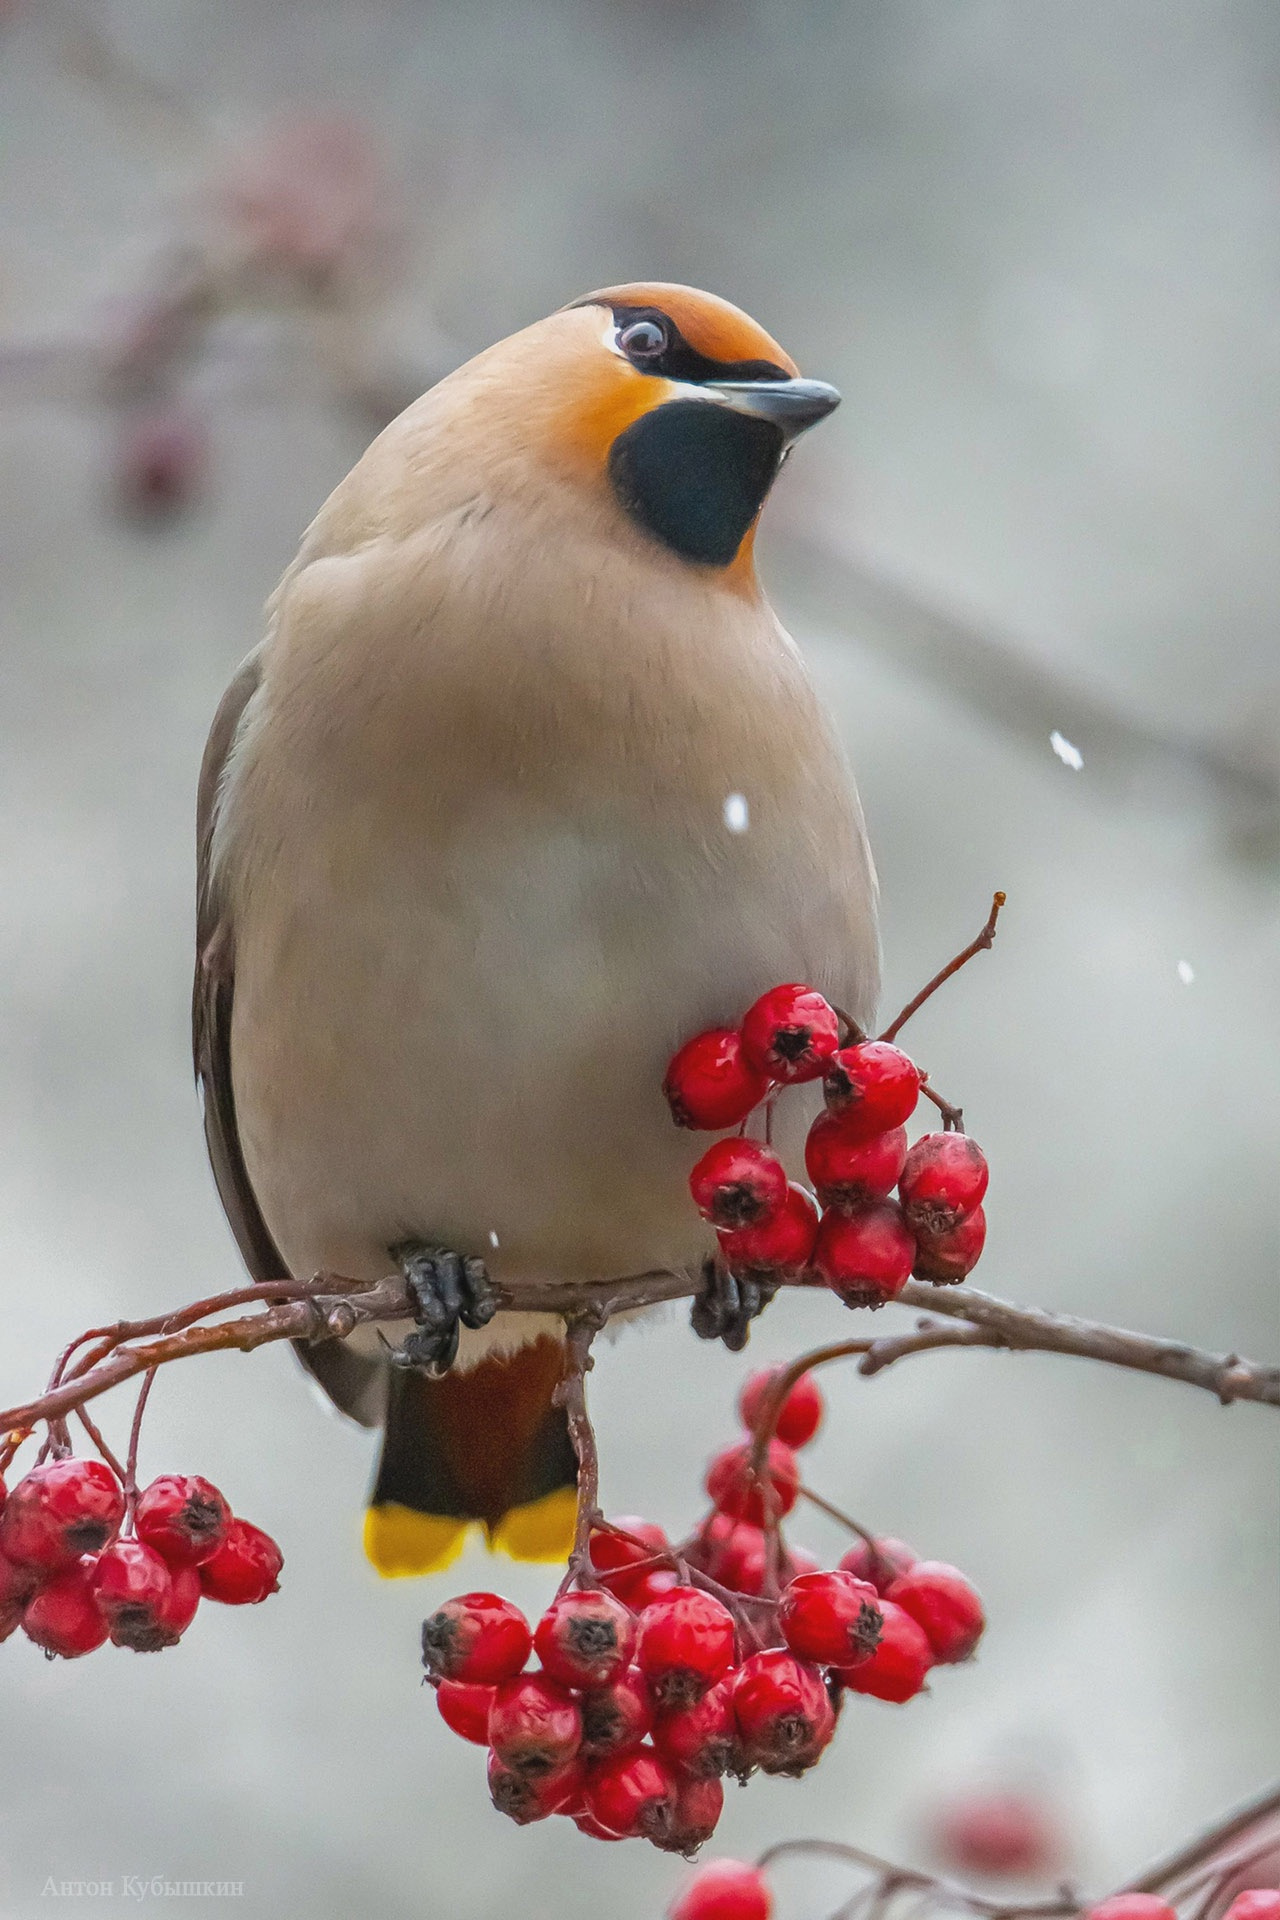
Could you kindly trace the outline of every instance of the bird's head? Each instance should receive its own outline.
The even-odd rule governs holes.
[[[463,372],[479,376],[470,397],[497,416],[488,420],[490,446],[500,436],[581,490],[620,527],[700,570],[749,571],[753,527],[779,468],[796,436],[835,409],[840,396],[831,385],[801,378],[794,362],[751,317],[723,299],[685,286],[655,283],[618,286],[590,294],[489,350]]]

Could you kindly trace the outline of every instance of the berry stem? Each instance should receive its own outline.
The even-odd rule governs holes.
[[[999,914],[1006,902],[1005,892],[998,891],[993,894],[992,904],[987,920],[978,935],[937,973],[904,1007],[890,1024],[878,1037],[881,1041],[892,1042],[902,1028],[933,995],[943,985],[980,952],[992,948]]]
[[[125,1470],[99,1430],[82,1405],[74,1409],[78,1419],[101,1457],[123,1483],[125,1479]]]

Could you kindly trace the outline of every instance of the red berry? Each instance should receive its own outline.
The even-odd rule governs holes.
[[[734,1679],[734,1708],[746,1758],[767,1773],[798,1775],[814,1764],[834,1733],[835,1716],[823,1677],[816,1666],[801,1662],[789,1651],[773,1649],[750,1656],[740,1667]]]
[[[910,1277],[916,1254],[916,1242],[895,1202],[883,1201],[849,1212],[833,1209],[824,1214],[814,1251],[813,1270],[820,1280],[837,1292],[846,1305],[853,1307],[879,1307],[897,1295]]]
[[[532,1638],[525,1616],[513,1603],[491,1592],[474,1592],[450,1600],[424,1621],[422,1629],[423,1665],[440,1678],[492,1684],[510,1679],[521,1672],[532,1650]]]
[[[186,408],[175,406],[156,410],[128,423],[117,445],[115,483],[120,503],[126,510],[144,519],[165,518],[189,506],[203,483],[209,460],[208,430],[199,416]]]
[[[607,1832],[620,1838],[643,1837],[662,1847],[668,1846],[674,1831],[677,1785],[674,1774],[652,1749],[642,1747],[634,1752],[604,1760],[588,1778],[584,1795],[587,1815]]]
[[[1280,1889],[1257,1888],[1245,1890],[1236,1896],[1224,1913],[1221,1920],[1280,1920]]]
[[[102,1645],[108,1637],[107,1623],[95,1600],[84,1570],[77,1566],[58,1574],[36,1592],[25,1608],[22,1619],[23,1630],[29,1638],[51,1655],[73,1658],[89,1653]]]
[[[1143,1893],[1120,1893],[1097,1903],[1087,1911],[1086,1920],[1177,1920],[1176,1910],[1168,1903],[1151,1894]]]
[[[223,1539],[232,1518],[230,1507],[216,1487],[200,1476],[167,1475],[156,1479],[140,1494],[135,1515],[136,1535],[161,1555],[172,1566],[198,1564],[209,1559]]]
[[[914,1274],[916,1278],[941,1285],[956,1284],[964,1280],[980,1258],[986,1239],[986,1221],[983,1209],[979,1206],[949,1232],[935,1238],[924,1233],[919,1234]]]
[[[543,1670],[565,1686],[583,1688],[606,1686],[630,1661],[636,1639],[636,1622],[629,1609],[606,1591],[574,1591],[561,1595],[547,1610],[534,1632],[534,1647]]]
[[[982,1203],[988,1184],[988,1166],[982,1151],[969,1136],[955,1132],[925,1134],[910,1149],[898,1188],[906,1217],[913,1230],[936,1239],[950,1232]]]
[[[88,1579],[98,1605],[107,1622],[112,1644],[139,1652],[156,1651],[175,1644],[179,1635],[168,1630],[163,1619],[172,1606],[172,1586],[169,1568],[158,1553],[138,1539],[122,1539],[107,1548],[95,1559]]]
[[[880,1601],[882,1620],[881,1638],[874,1653],[867,1660],[839,1672],[840,1681],[854,1691],[899,1704],[909,1700],[923,1688],[932,1660],[929,1642],[922,1628],[903,1609],[887,1599]]]
[[[889,1587],[887,1597],[909,1614],[926,1633],[935,1663],[950,1664],[964,1661],[972,1655],[986,1623],[981,1601],[974,1588],[957,1569],[942,1562],[918,1561]]]
[[[495,1752],[488,1758],[488,1781],[492,1802],[496,1809],[520,1825],[530,1824],[559,1812],[568,1812],[581,1800],[584,1782],[583,1770],[574,1760],[540,1775],[517,1771],[505,1765]]]
[[[695,1875],[669,1910],[668,1920],[771,1920],[773,1909],[772,1897],[764,1877],[758,1869],[733,1860],[726,1859],[710,1862]]]
[[[641,1518],[626,1516],[614,1523],[620,1531],[614,1532],[604,1528],[593,1528],[589,1541],[589,1555],[592,1566],[606,1588],[629,1605],[634,1604],[633,1595],[637,1587],[646,1577],[646,1572],[636,1573],[631,1571],[637,1564],[669,1551],[669,1542],[663,1528]]]
[[[744,1595],[758,1596],[764,1592],[768,1570],[768,1541],[763,1529],[746,1522],[732,1522],[722,1515],[716,1517],[718,1523],[728,1529],[717,1544],[712,1563],[704,1568],[724,1586]],[[777,1570],[778,1580],[784,1584],[801,1573],[819,1570],[817,1560],[803,1549],[783,1543]]]
[[[907,1156],[907,1137],[905,1127],[865,1137],[847,1132],[842,1118],[825,1112],[816,1118],[807,1138],[805,1150],[806,1168],[823,1206],[855,1207],[887,1197],[899,1181]]]
[[[653,1569],[638,1577],[629,1589],[627,1603],[637,1615],[656,1602],[666,1598],[679,1584],[679,1576],[672,1568]]]
[[[841,1570],[802,1575],[792,1580],[781,1596],[777,1622],[788,1646],[800,1659],[821,1665],[848,1666],[872,1655],[880,1637],[881,1617],[875,1587]]]
[[[689,1705],[700,1698],[732,1665],[737,1650],[734,1618],[719,1600],[695,1588],[678,1586],[646,1608],[641,1617],[636,1660],[649,1685],[656,1707],[663,1709]]]
[[[631,1667],[620,1673],[608,1686],[584,1692],[580,1703],[583,1727],[581,1752],[584,1759],[593,1761],[634,1750],[649,1736],[653,1719],[647,1683],[638,1668]]]
[[[662,1843],[665,1849],[691,1857],[714,1833],[724,1807],[724,1789],[718,1777],[693,1778],[685,1777],[678,1781],[674,1821],[670,1837]]]
[[[689,1189],[700,1214],[719,1229],[740,1230],[776,1217],[786,1201],[788,1185],[784,1166],[773,1152],[758,1141],[734,1138],[716,1141],[698,1161],[689,1178]]]
[[[912,1549],[900,1540],[887,1537],[876,1540],[874,1547],[860,1538],[839,1561],[840,1569],[870,1583],[882,1597],[896,1579],[916,1563],[917,1556]]]
[[[578,1702],[568,1690],[542,1674],[533,1673],[503,1681],[497,1686],[489,1717],[488,1735],[491,1748],[505,1766],[518,1773],[540,1775],[560,1769],[577,1756],[582,1737],[582,1716]]]
[[[277,1591],[284,1556],[274,1539],[263,1530],[242,1519],[233,1517],[221,1542],[209,1559],[200,1564],[198,1570],[202,1592],[207,1597],[225,1604],[257,1604]]]
[[[696,1703],[658,1716],[654,1727],[653,1742],[660,1755],[679,1773],[698,1778],[719,1777],[726,1773],[746,1774],[750,1767],[744,1756],[734,1708],[735,1671],[730,1671]]]
[[[814,1375],[807,1371],[796,1380],[783,1401],[774,1430],[777,1438],[793,1448],[801,1447],[813,1439],[820,1425],[823,1413],[823,1397]],[[784,1369],[763,1369],[749,1377],[741,1392],[738,1405],[739,1417],[748,1431],[754,1432],[766,1397]]]
[[[839,1046],[839,1024],[835,1012],[821,994],[801,983],[775,987],[755,1002],[742,1022],[743,1049],[750,1063],[776,1082],[791,1083],[819,1078]]]
[[[10,1560],[47,1572],[70,1568],[83,1555],[97,1552],[115,1538],[124,1517],[124,1493],[112,1469],[99,1460],[66,1458],[34,1468],[11,1490],[0,1519],[0,1548]]]
[[[938,1811],[934,1836],[935,1845],[948,1866],[963,1873],[1011,1877],[1045,1877],[1059,1866],[1062,1855],[1061,1839],[1044,1804],[1021,1793],[977,1793],[956,1799]]]
[[[584,1808],[581,1812],[574,1812],[571,1816],[577,1829],[587,1837],[606,1842],[617,1842],[622,1840],[625,1836],[611,1832],[600,1825]]]
[[[818,1228],[818,1210],[812,1197],[800,1186],[791,1183],[781,1208],[774,1216],[756,1224],[735,1231],[721,1230],[718,1235],[720,1247],[726,1263],[734,1273],[761,1272],[794,1277],[804,1271],[810,1260]]]
[[[756,1526],[765,1525],[765,1491],[751,1470],[754,1441],[747,1441],[721,1452],[711,1462],[705,1478],[705,1489],[718,1511]],[[779,1518],[790,1512],[797,1498],[800,1479],[798,1464],[790,1447],[776,1438],[769,1443],[763,1478],[772,1494],[772,1503]]]
[[[478,1745],[487,1746],[489,1716],[496,1689],[493,1685],[473,1682],[442,1680],[435,1690],[437,1708],[446,1725],[463,1739]]]
[[[909,1119],[918,1102],[922,1077],[911,1058],[890,1043],[872,1040],[841,1049],[829,1062],[824,1079],[824,1096],[829,1113],[840,1116],[848,1130],[864,1138],[899,1127]]]
[[[769,1082],[765,1074],[750,1064],[744,1056],[740,1034],[734,1029],[718,1028],[700,1034],[682,1046],[669,1063],[663,1089],[677,1125],[690,1129],[713,1130],[737,1126],[768,1093]]]

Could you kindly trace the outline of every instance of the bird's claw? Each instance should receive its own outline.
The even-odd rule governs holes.
[[[750,1321],[759,1315],[777,1291],[777,1285],[758,1273],[735,1275],[719,1260],[712,1256],[703,1263],[703,1289],[695,1298],[691,1311],[691,1325],[699,1338],[722,1341],[729,1351],[738,1352],[748,1343]]]
[[[414,1308],[416,1327],[391,1354],[393,1364],[437,1377],[447,1372],[456,1358],[461,1326],[475,1330],[487,1325],[498,1309],[498,1294],[482,1259],[462,1256],[448,1248],[411,1243],[390,1250],[405,1279]]]

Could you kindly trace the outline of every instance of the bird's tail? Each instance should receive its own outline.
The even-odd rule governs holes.
[[[459,1553],[470,1525],[483,1524],[491,1548],[521,1560],[565,1560],[572,1542],[578,1472],[565,1414],[551,1398],[564,1370],[562,1343],[545,1337],[513,1353],[493,1357],[466,1371],[453,1370],[437,1380],[408,1370],[392,1369],[382,1450],[365,1524],[364,1545],[371,1563],[386,1577],[424,1574],[446,1568]]]

